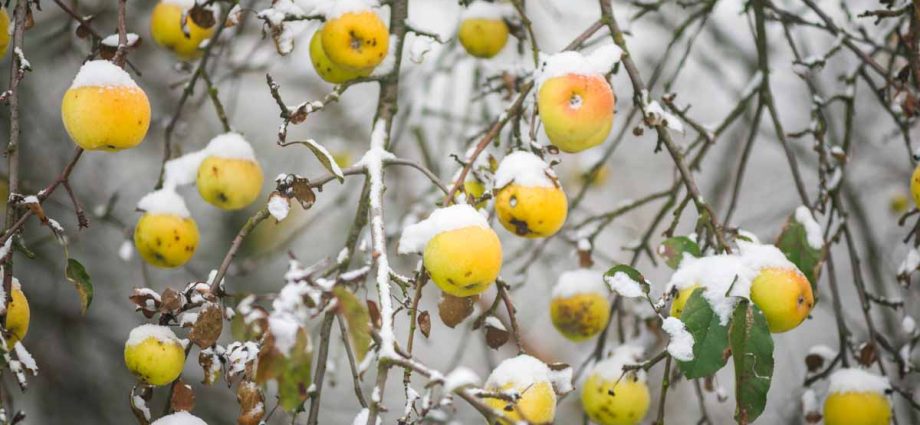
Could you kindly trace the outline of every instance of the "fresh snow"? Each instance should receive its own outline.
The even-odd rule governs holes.
[[[693,337],[687,330],[683,322],[675,317],[669,317],[663,320],[662,329],[669,335],[670,339],[667,348],[670,355],[677,360],[682,361],[691,361],[694,357],[693,349],[694,341]]]
[[[183,198],[171,187],[163,187],[165,188],[149,193],[140,199],[137,205],[138,209],[151,214],[172,214],[188,219],[191,215],[187,207]]]
[[[749,298],[751,284],[757,272],[746,264],[739,256],[723,254],[700,258],[685,255],[679,267],[672,276],[665,293],[671,292],[672,288],[680,290],[698,285],[706,289],[703,295],[719,318],[722,325],[726,325],[735,306],[740,298]]]
[[[428,218],[417,223],[408,226],[404,229],[398,244],[398,250],[399,254],[422,253],[430,239],[441,233],[458,229],[477,226],[486,229],[490,229],[488,222],[478,211],[468,204],[456,204],[448,207],[436,209]]]
[[[106,60],[94,60],[88,61],[83,64],[72,82],[71,89],[82,87],[138,87],[129,74],[123,69],[111,62]]]
[[[511,4],[506,3],[488,2],[480,0],[476,0],[468,5],[460,14],[460,20],[476,19],[495,20],[502,20],[514,16],[514,10]]]
[[[540,54],[540,66],[535,73],[535,80],[537,92],[543,83],[552,78],[564,76],[570,74],[602,77],[621,59],[622,51],[616,45],[607,44],[586,55],[576,51],[564,51],[552,55]]]
[[[229,132],[213,137],[205,148],[168,161],[165,165],[164,178],[164,187],[176,187],[193,183],[196,179],[199,167],[204,160],[210,157],[244,160],[256,162],[256,158],[252,147],[240,133]]]
[[[610,357],[597,363],[592,370],[591,375],[596,375],[606,381],[617,381],[624,375],[624,366],[639,364],[640,360],[644,353],[644,349],[636,345],[632,345],[626,344],[616,348]],[[644,383],[646,379],[646,374],[642,369],[634,371],[637,380]]]
[[[364,408],[356,415],[351,425],[366,425],[368,421],[369,413],[369,409]],[[378,414],[376,420],[376,424],[379,425],[383,422]]]
[[[368,11],[373,11],[372,4],[366,0],[337,0],[330,3],[325,13],[325,16],[327,20],[338,18],[349,13],[358,13]]]
[[[112,34],[104,38],[100,41],[101,44],[110,47],[119,47],[119,34],[115,33],[117,34]],[[134,33],[126,33],[126,46],[133,46],[139,39],[138,34]]]
[[[603,275],[598,271],[582,268],[561,273],[555,286],[552,291],[552,299],[569,298],[576,295],[587,294],[597,294],[606,297],[609,292],[604,283]]]
[[[640,283],[632,279],[626,272],[619,271],[610,276],[604,276],[604,282],[608,285],[610,290],[624,297],[633,298],[643,297],[645,294]]]
[[[898,271],[898,275],[906,275],[911,273],[916,270],[920,265],[920,252],[915,248],[911,248],[906,254],[905,258],[899,266]]]
[[[795,212],[795,220],[805,228],[808,245],[815,250],[822,250],[824,243],[822,230],[820,226],[809,209],[805,206],[799,206]]]
[[[290,209],[290,203],[289,199],[283,196],[275,194],[270,197],[268,204],[268,211],[275,219],[275,220],[280,222],[286,218]]]
[[[140,344],[151,337],[165,343],[180,343],[174,332],[169,327],[150,324],[143,324],[132,329],[125,346],[134,346]]]
[[[520,390],[541,382],[549,382],[551,372],[547,365],[535,358],[525,354],[522,354],[515,357],[504,360],[495,368],[489,376],[486,382],[486,388],[501,388],[507,385],[516,390]]]
[[[448,392],[452,392],[460,388],[470,386],[477,386],[481,383],[481,379],[475,372],[468,368],[461,366],[448,374],[444,380],[444,389]]]
[[[524,151],[516,151],[504,157],[499,165],[495,175],[494,188],[502,188],[509,184],[513,183],[527,187],[545,187],[556,188],[556,176],[552,169],[539,157],[532,153]]]
[[[207,425],[207,423],[201,419],[187,412],[180,411],[169,415],[161,417],[150,425]]]
[[[834,372],[829,379],[830,381],[828,389],[828,394],[841,393],[869,393],[873,392],[885,395],[890,389],[890,384],[887,378],[874,374],[863,369],[853,368],[841,368]]]

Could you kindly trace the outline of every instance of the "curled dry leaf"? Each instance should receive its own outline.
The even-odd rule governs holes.
[[[195,324],[188,336],[190,340],[201,348],[206,348],[215,344],[221,333],[223,325],[223,317],[220,305],[212,302],[208,302],[203,306],[198,314]]]
[[[188,12],[188,18],[198,26],[202,28],[210,28],[217,24],[213,10],[202,6],[196,3]]]
[[[148,404],[152,398],[153,394],[152,387],[145,384],[141,383],[132,388],[130,400],[130,405],[132,412],[140,425],[150,425],[151,413]]]
[[[875,344],[867,343],[863,343],[860,347],[858,360],[860,364],[866,367],[870,367],[877,359],[877,350]]]
[[[488,346],[493,349],[497,349],[507,343],[510,337],[510,333],[506,329],[502,329],[494,326],[487,321],[485,324],[486,340]]]
[[[453,328],[457,325],[462,322],[472,314],[474,310],[474,306],[479,297],[478,295],[470,297],[458,297],[443,293],[438,306],[438,312],[442,322],[448,327]]]
[[[371,321],[372,326],[376,329],[380,329],[382,325],[382,320],[381,315],[379,309],[377,305],[374,301],[370,300],[366,300],[368,311]]]
[[[264,395],[260,387],[250,380],[245,380],[240,382],[237,391],[237,399],[240,406],[240,413],[238,420],[238,425],[256,425],[260,424],[265,415],[264,402]]]
[[[431,322],[430,315],[428,311],[422,311],[419,315],[417,320],[419,328],[422,334],[427,338],[430,336],[431,326]]]
[[[161,307],[161,298],[158,294],[146,288],[135,288],[132,294],[129,298],[136,306],[136,310],[141,311],[144,316],[149,319],[153,317]]]
[[[183,303],[180,294],[175,290],[171,288],[166,288],[163,292],[160,297],[161,300],[160,309],[161,314],[174,314],[181,308]]]
[[[823,368],[825,361],[824,357],[818,354],[813,353],[809,354],[805,357],[805,361],[808,372],[813,373],[817,372]]]
[[[202,369],[204,376],[202,383],[206,385],[210,385],[216,383],[220,377],[221,365],[220,357],[212,350],[201,350],[199,353],[199,364]]]
[[[174,412],[182,411],[189,412],[193,410],[195,405],[195,396],[190,385],[186,384],[181,378],[173,383],[172,394],[170,401],[170,409]]]

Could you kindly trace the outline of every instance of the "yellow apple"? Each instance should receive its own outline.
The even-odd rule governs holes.
[[[647,413],[650,401],[650,396],[648,387],[644,380],[638,380],[628,375],[616,382],[618,378],[605,378],[602,374],[592,373],[585,382],[582,391],[581,397],[583,409],[593,422],[603,425],[635,425],[640,423]]]
[[[424,247],[423,262],[432,279],[441,290],[456,297],[466,297],[478,294],[490,287],[498,276],[502,261],[502,250],[500,241],[492,229],[475,226],[470,226],[438,233]]]
[[[143,259],[152,265],[165,268],[173,268],[183,265],[193,256],[198,244],[200,236],[196,223],[192,218],[173,214],[153,213],[149,212],[142,215],[135,228],[134,239],[136,248]]]
[[[355,70],[348,69],[340,66],[330,60],[323,49],[322,42],[322,32],[324,27],[321,28],[315,32],[311,39],[310,46],[310,55],[313,66],[319,76],[326,81],[335,84],[341,84],[358,78],[370,76],[374,67]]]
[[[540,238],[553,235],[562,227],[566,219],[568,206],[566,196],[561,187],[524,186],[516,183],[512,183],[498,190],[495,200],[495,209],[500,222],[509,231],[519,236],[530,238]]]
[[[10,17],[5,7],[0,7],[0,56],[4,56],[8,48],[10,40],[10,33],[9,29]]]
[[[77,145],[87,150],[117,151],[133,147],[142,142],[149,127],[151,110],[149,101],[144,91],[138,87],[126,72],[112,63],[104,60],[96,60],[85,63],[76,76],[72,85],[64,95],[61,108],[62,118],[66,131]]]
[[[509,28],[503,19],[497,19],[472,18],[470,19],[464,19],[461,23],[458,30],[458,38],[461,44],[470,55],[480,58],[490,58],[495,56],[503,49],[507,42],[509,34]]]
[[[370,10],[350,11],[328,19],[321,33],[321,40],[323,49],[330,60],[342,68],[354,72],[364,72],[375,67],[385,59],[389,44],[389,34],[386,26],[377,14]]]
[[[11,301],[7,313],[5,327],[9,334],[7,341],[8,348],[11,348],[19,341],[23,340],[28,331],[30,320],[30,309],[28,301],[24,293],[21,288],[19,281],[14,278],[12,284]]]
[[[781,333],[793,329],[803,322],[809,314],[814,304],[814,298],[810,283],[802,273],[796,269],[791,268],[767,267],[760,270],[751,285],[751,299],[763,312],[771,333]]]
[[[672,302],[670,312],[670,317],[680,318],[686,303],[688,301],[694,290],[700,287],[697,283],[696,285],[692,285],[680,290],[679,291],[677,296]]]
[[[552,424],[554,419],[557,399],[552,384],[549,379],[549,368],[537,359],[527,355],[521,355],[501,362],[488,378],[485,387],[486,391],[512,393],[520,397],[513,402],[499,398],[487,398],[483,400],[499,417],[493,424],[509,425],[523,421],[532,424]]]
[[[160,2],[154,7],[151,17],[150,31],[152,37],[157,44],[170,50],[181,60],[190,60],[199,57],[202,52],[200,45],[214,35],[217,26],[213,25],[209,28],[203,28],[197,25],[190,17],[186,18],[185,23],[188,33],[183,32],[182,21],[183,13],[187,14],[189,7],[184,2],[165,0]]]
[[[132,330],[126,343],[124,353],[125,362],[129,370],[136,376],[148,384],[158,386],[166,385],[178,378],[183,369],[186,356],[185,351],[181,343],[169,327],[147,324],[136,327]]]
[[[261,192],[262,184],[264,179],[262,170],[258,162],[249,159],[233,158],[226,158],[215,155],[211,155],[202,162],[198,169],[196,181],[198,190],[203,199],[213,205],[226,210],[236,210],[246,207],[256,200]]]

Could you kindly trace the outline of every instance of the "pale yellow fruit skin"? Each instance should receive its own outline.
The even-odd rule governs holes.
[[[530,386],[525,388],[515,388],[521,396],[513,406],[513,410],[506,410],[509,402],[501,399],[491,398],[483,399],[486,404],[502,415],[494,424],[509,425],[521,421],[525,421],[530,424],[551,424],[555,418],[556,398],[552,385],[548,382],[537,382]],[[507,384],[500,388],[491,388],[492,391],[507,391],[513,388],[513,384]]]
[[[617,383],[616,379],[608,380],[596,374],[592,374],[584,383],[581,394],[582,406],[585,412],[593,422],[602,425],[635,425],[640,423],[647,413],[650,401],[650,396],[648,388],[645,382],[635,380],[630,377],[625,377]]]
[[[502,261],[502,250],[500,241],[493,230],[475,226],[471,226],[439,233],[428,242],[423,252],[423,262],[433,281],[443,291],[456,297],[466,297],[478,294],[490,287],[498,276]]]
[[[809,314],[814,304],[813,293],[809,281],[798,270],[782,268],[763,268],[751,283],[751,299],[763,312],[771,333],[781,333],[793,329],[803,322]]]
[[[849,392],[845,393],[832,393],[826,399],[824,405],[824,425],[889,425],[891,416],[891,407],[888,399],[881,394],[873,392]]]
[[[262,169],[258,163],[252,160],[224,158],[212,156],[205,159],[199,167],[196,180],[199,193],[205,201],[219,208],[227,210],[237,210],[247,206],[257,199],[260,193],[264,179]]]
[[[468,197],[473,197],[479,200],[484,195],[485,191],[485,185],[477,180],[466,180],[463,185],[464,191]],[[477,209],[482,209],[487,205],[487,201],[479,201],[473,207]]]
[[[550,305],[550,310],[552,323],[563,336],[575,342],[580,342],[588,339],[598,334],[605,328],[610,317],[610,306],[605,296],[595,293],[587,293],[585,294],[578,294],[565,298],[552,298]]]
[[[340,67],[354,71],[360,71],[374,68],[385,59],[389,44],[389,34],[386,26],[376,14],[370,11],[345,13],[339,17],[327,21],[321,34],[322,47],[329,59]]]
[[[689,299],[695,289],[701,286],[697,284],[694,284],[679,291],[677,297],[673,301],[671,305],[670,312],[670,317],[680,318],[686,303]]]
[[[117,151],[134,147],[142,142],[149,128],[151,113],[150,103],[144,91],[138,87],[118,86],[113,87],[83,86],[68,89],[62,101],[62,118],[66,131],[77,145],[87,150]]]
[[[920,208],[920,164],[915,169],[912,175],[910,186],[911,193],[915,203]]]
[[[615,96],[609,84],[601,75],[569,74],[551,78],[541,84],[537,97],[538,109],[544,129],[550,141],[562,151],[572,153],[579,152],[603,143],[611,131],[615,113]]]
[[[498,54],[504,47],[507,42],[509,34],[509,29],[507,25],[503,20],[491,19],[467,19],[461,22],[458,31],[458,39],[468,53],[473,56],[480,58],[491,58]]]
[[[10,334],[7,343],[10,348],[19,341],[23,340],[28,331],[30,320],[30,308],[26,297],[23,291],[19,288],[13,288],[11,295],[11,301],[7,315],[5,325]]]
[[[563,225],[567,216],[567,200],[564,191],[560,188],[523,186],[513,183],[502,188],[495,197],[495,209],[500,222],[509,231],[519,236],[530,238],[539,238],[551,236],[557,232]]]
[[[336,64],[329,59],[322,47],[321,34],[323,28],[321,28],[314,33],[311,39],[310,46],[310,55],[313,66],[318,75],[325,81],[335,84],[341,84],[359,78],[368,76],[372,73],[373,68],[354,70],[344,68]]]
[[[214,35],[217,26],[215,25],[210,28],[203,28],[195,24],[191,18],[186,19],[186,24],[189,34],[185,35],[182,29],[182,17],[183,11],[181,7],[177,5],[160,2],[154,7],[151,17],[150,31],[152,37],[157,44],[170,50],[181,60],[186,61],[200,57],[202,50],[198,48],[204,40],[209,39]]]
[[[195,221],[190,218],[185,218],[172,214],[166,214],[144,213],[135,227],[134,241],[137,249],[142,258],[152,265],[165,268],[173,268],[185,264],[194,254],[199,242],[199,232]]]
[[[0,56],[4,56],[7,52],[10,40],[9,27],[10,18],[7,11],[5,7],[0,7]]]
[[[149,337],[140,343],[132,346],[126,344],[124,355],[126,366],[133,374],[148,384],[159,386],[166,385],[178,378],[183,369],[186,357],[183,347],[177,342],[164,342],[155,337]]]

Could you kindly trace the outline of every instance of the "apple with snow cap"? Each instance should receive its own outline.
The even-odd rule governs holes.
[[[528,355],[522,354],[515,357],[502,361],[490,374],[485,384],[485,390],[495,392],[516,393],[519,398],[514,402],[499,398],[485,398],[484,402],[494,410],[498,417],[494,424],[506,425],[524,421],[531,424],[548,424],[554,421],[557,399],[554,390],[549,367],[539,360]]]
[[[549,140],[562,151],[572,153],[579,152],[603,143],[611,131],[615,113],[615,99],[614,92],[604,76],[606,65],[601,65],[577,52],[567,51],[545,58],[537,77],[537,104],[543,127]]]
[[[509,28],[504,19],[509,11],[507,5],[477,0],[468,5],[461,14],[458,32],[458,39],[461,44],[470,55],[480,58],[491,58],[495,56],[503,49],[507,42],[509,34]]]
[[[606,326],[610,316],[610,306],[608,302],[609,289],[605,286],[602,273],[587,268],[563,272],[560,276],[557,283],[553,289],[550,305],[550,312],[552,323],[560,333],[570,340],[577,342],[586,340],[600,333]]]
[[[635,425],[640,423],[647,413],[650,401],[650,396],[645,374],[643,370],[627,371],[624,375],[624,366],[640,363],[640,357],[643,351],[640,347],[624,345],[617,348],[612,356],[596,364],[583,385],[581,396],[582,406],[585,412],[593,422],[603,425]]]
[[[143,141],[150,124],[151,109],[149,101],[145,93],[123,69],[106,60],[93,60],[83,64],[63,98],[61,109],[62,118],[66,131],[74,142],[83,149],[90,150],[118,151],[136,146]]]
[[[824,403],[824,425],[888,425],[892,416],[891,407],[887,394],[892,389],[886,378],[861,369],[851,368],[844,368],[836,371],[830,376],[827,396]]]
[[[399,242],[399,254],[422,253],[424,264],[435,284],[444,292],[457,297],[466,297],[478,294],[489,288],[498,276],[502,261],[502,248],[498,237],[488,224],[485,218],[470,205],[458,204],[436,210],[426,219],[405,228]]]
[[[210,141],[203,154],[204,158],[197,170],[197,188],[203,199],[216,207],[227,210],[238,210],[251,204],[260,194],[264,178],[262,170],[254,154],[252,147],[240,134],[231,132],[217,136]]]
[[[326,14],[326,21],[321,32],[321,42],[323,50],[331,61],[343,69],[353,72],[367,72],[381,63],[387,55],[389,44],[389,35],[387,27],[378,15],[365,0],[342,0],[334,3]]]
[[[552,170],[541,158],[529,152],[517,151],[506,156],[501,162],[495,174],[495,187],[498,191],[495,200],[495,209],[500,222],[509,231],[519,236],[530,238],[548,237],[556,233],[563,225],[566,219],[568,206],[566,196]]]
[[[134,238],[135,245],[142,258],[152,265],[165,268],[174,268],[185,264],[193,255],[197,248],[200,236],[196,223],[191,217],[184,201],[171,186],[165,188],[145,195],[138,203],[137,208],[144,212],[135,227]]]
[[[814,297],[810,282],[794,264],[790,262],[780,250],[774,246],[743,242],[739,242],[740,254],[744,262],[757,272],[750,286],[750,298],[763,312],[770,331],[774,333],[786,332],[797,327],[808,317],[814,304]]]
[[[201,419],[187,412],[179,411],[162,417],[152,423],[151,425],[207,425],[207,423]]]
[[[130,371],[140,379],[151,385],[158,386],[166,385],[177,379],[183,370],[185,359],[185,349],[180,341],[169,327],[150,324],[144,324],[133,329],[130,333],[125,345],[124,356],[126,365]]]
[[[198,25],[188,14],[195,5],[195,0],[162,0],[154,8],[151,16],[150,31],[152,37],[157,44],[172,51],[179,59],[185,61],[197,58],[202,54],[201,44],[212,37],[216,31],[216,24],[206,28]],[[213,13],[215,20],[219,17],[216,6],[210,5],[204,8]]]
[[[373,67],[356,70],[352,70],[341,66],[330,60],[323,48],[322,41],[322,33],[325,26],[318,29],[311,38],[310,45],[310,55],[311,61],[318,75],[324,80],[330,83],[337,84],[341,84],[359,78],[368,76],[373,72]]]

